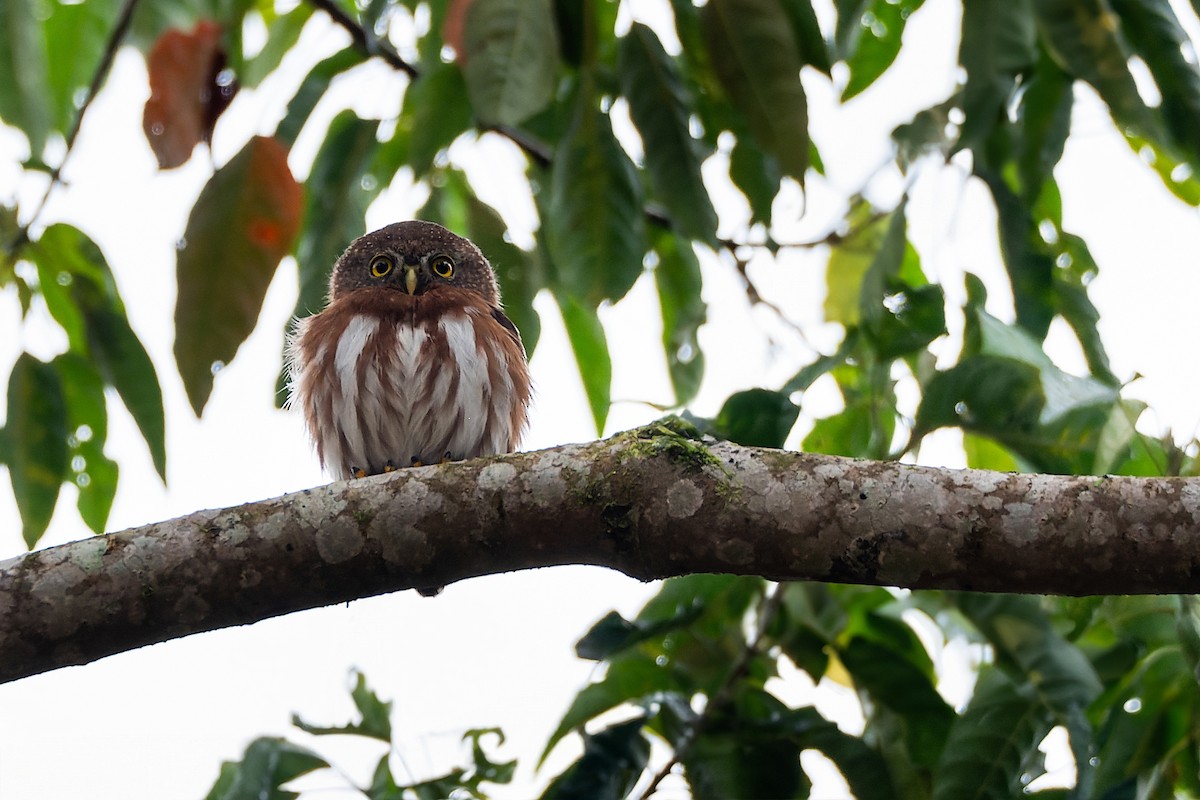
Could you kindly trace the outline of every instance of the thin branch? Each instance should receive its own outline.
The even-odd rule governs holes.
[[[784,584],[780,583],[775,585],[765,599],[760,612],[758,625],[753,639],[746,644],[720,686],[691,727],[684,735],[668,761],[656,774],[640,798],[647,800],[655,793],[659,785],[686,756],[694,742],[706,731],[714,716],[714,712],[723,708],[731,702],[738,682],[746,676],[752,659],[761,653],[761,647],[768,628],[781,607],[783,596]]]
[[[333,0],[307,0],[311,6],[326,13],[337,24],[349,33],[356,47],[369,56],[378,56],[395,69],[403,72],[411,79],[416,80],[420,75],[420,71],[413,65],[404,60],[388,42],[368,33],[362,25],[350,16]]]
[[[106,42],[99,62],[90,82],[83,102],[77,110],[65,140],[66,148],[61,161],[50,173],[50,180],[44,193],[30,218],[19,230],[14,240],[9,246],[9,251],[15,253],[28,243],[30,231],[42,213],[54,189],[61,184],[61,174],[71,155],[85,115],[98,93],[109,73],[116,53],[129,28],[139,0],[125,0]]]

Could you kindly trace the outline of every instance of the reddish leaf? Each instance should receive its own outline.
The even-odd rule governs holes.
[[[177,365],[190,401],[199,416],[211,392],[215,368],[229,362],[255,325],[267,290],[280,259],[289,252],[299,228],[303,192],[288,168],[286,147],[273,138],[255,137],[227,164],[214,174],[193,206],[177,261],[176,341],[174,349]]]
[[[467,60],[467,49],[465,43],[465,21],[471,6],[474,0],[450,0],[442,27],[442,36],[443,42],[453,48],[456,54],[456,60],[460,65],[465,67]]]
[[[144,108],[143,129],[162,169],[177,167],[186,162],[199,141],[209,142],[217,119],[233,99],[239,86],[224,73],[227,57],[220,41],[220,25],[210,21],[199,21],[190,34],[173,28],[160,35],[147,59],[151,95]]]

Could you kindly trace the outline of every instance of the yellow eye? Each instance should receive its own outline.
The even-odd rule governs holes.
[[[372,276],[378,278],[382,278],[391,273],[394,268],[394,261],[390,255],[381,254],[376,256],[371,260],[369,268]]]
[[[445,279],[450,278],[454,273],[454,261],[449,257],[444,255],[434,256],[431,262],[431,270],[438,276]]]

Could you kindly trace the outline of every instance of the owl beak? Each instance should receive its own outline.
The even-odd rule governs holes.
[[[403,264],[404,276],[404,285],[408,294],[413,295],[417,286],[418,280],[417,267]]]

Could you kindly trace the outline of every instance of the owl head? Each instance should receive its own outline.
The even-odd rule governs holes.
[[[358,238],[346,250],[334,265],[330,283],[330,302],[353,290],[372,288],[402,292],[414,296],[437,291],[442,287],[456,287],[477,292],[492,306],[499,306],[499,291],[492,267],[478,248],[471,242],[434,223],[416,220],[411,220],[392,224]]]

